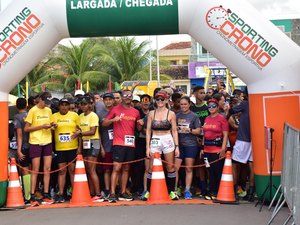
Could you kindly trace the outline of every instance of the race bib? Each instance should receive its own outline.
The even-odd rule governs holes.
[[[159,138],[152,138],[150,144],[152,149],[153,148],[159,148],[161,144],[161,142]]]
[[[15,141],[10,141],[9,144],[9,148],[15,150],[17,150],[17,142]]]
[[[71,135],[69,134],[60,134],[58,135],[59,139],[59,142],[64,143],[70,142],[71,140]]]
[[[178,127],[179,127],[178,133],[189,133],[189,130],[188,132],[190,124],[189,123],[181,122],[183,123],[178,123]],[[182,128],[184,129],[181,129]]]
[[[89,140],[83,140],[83,149],[91,149],[91,141]]]
[[[108,130],[108,132],[109,140],[113,140],[114,135],[113,130],[114,129],[112,129]]]
[[[134,146],[135,144],[135,136],[125,135],[125,143],[124,144],[128,146]]]

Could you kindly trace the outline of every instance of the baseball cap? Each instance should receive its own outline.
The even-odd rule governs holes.
[[[86,93],[82,90],[76,90],[74,94],[74,96],[80,95],[84,95]]]
[[[42,92],[39,96],[40,99],[46,103],[44,104],[51,105],[52,103],[51,98],[52,100],[51,94],[48,92]]]
[[[136,101],[140,102],[140,97],[137,95],[133,96],[133,97],[132,101]]]
[[[209,99],[207,103],[209,104],[212,103],[216,104],[218,107],[219,103],[218,100],[213,98]]]
[[[60,98],[59,105],[63,103],[65,103],[70,104],[69,100],[66,98],[62,98],[61,100]]]
[[[114,99],[114,97],[113,93],[106,93],[105,94],[104,93],[102,97],[103,99],[106,98],[110,98]]]
[[[162,91],[158,92],[155,96],[155,98],[161,97],[164,98],[168,98],[168,94],[164,92],[160,92]]]
[[[87,104],[91,103],[91,98],[87,96],[81,96],[79,99],[79,103],[82,104]]]

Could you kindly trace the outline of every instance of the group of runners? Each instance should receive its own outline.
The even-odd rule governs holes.
[[[211,200],[216,197],[221,177],[225,152],[229,150],[233,152],[235,190],[238,195],[246,190],[246,181],[250,181],[250,185],[247,189],[250,196],[254,194],[254,184],[252,174],[252,156],[248,107],[248,102],[242,91],[238,90],[231,97],[224,91],[224,87],[220,82],[216,90],[210,89],[205,92],[204,88],[200,86],[194,87],[192,97],[187,95],[180,90],[169,88],[164,89],[158,88],[154,91],[153,97],[149,95],[134,96],[132,90],[125,90],[103,94],[77,93],[74,97],[70,94],[65,94],[64,98],[55,101],[49,92],[42,92],[35,99],[35,105],[23,98],[19,98],[16,103],[18,111],[14,118],[14,125],[16,136],[16,154],[20,167],[23,183],[24,198],[33,206],[64,202],[67,196],[67,190],[71,190],[74,177],[76,154],[82,154],[85,161],[92,201],[101,202],[106,200],[110,202],[122,201],[131,201],[137,197],[143,200],[149,199],[152,173],[152,164],[155,152],[159,152],[165,161],[166,181],[170,198],[177,201],[181,196],[185,199],[191,199],[197,195]],[[240,165],[249,163],[250,173],[241,173]],[[36,193],[40,183],[43,184],[42,197],[38,198]],[[55,179],[51,172],[56,166],[59,170]],[[53,189],[56,191],[54,196],[49,192]],[[203,164],[207,166],[194,167]],[[43,174],[41,180],[39,172]],[[225,103],[230,99],[230,104]]]

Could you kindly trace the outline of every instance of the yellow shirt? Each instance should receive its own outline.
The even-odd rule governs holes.
[[[32,126],[39,126],[45,124],[50,124],[51,122],[51,117],[52,113],[50,108],[46,107],[43,109],[41,109],[36,106],[34,106],[34,107],[30,109],[27,116],[24,122],[28,122]],[[41,129],[36,131],[30,132],[29,137],[29,143],[31,144],[40,145],[44,145],[48,144],[52,142],[52,137],[51,130],[50,128],[48,129]]]
[[[80,114],[80,127],[82,132],[84,132],[89,131],[91,127],[96,127],[96,131],[94,135],[92,136],[82,136],[82,139],[85,140],[94,139],[98,139],[100,138],[98,129],[99,123],[99,119],[96,113],[92,112],[85,116],[84,113]]]
[[[64,151],[77,149],[78,147],[78,138],[74,139],[71,139],[71,137],[76,130],[77,126],[79,127],[79,117],[77,113],[69,111],[66,115],[63,115],[58,112],[52,115],[52,117],[51,121],[55,123],[58,125],[54,132],[55,138],[55,149],[59,151]]]

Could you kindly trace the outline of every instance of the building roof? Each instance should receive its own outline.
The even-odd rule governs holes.
[[[172,43],[168,45],[161,49],[159,50],[173,50],[184,49],[191,48],[191,43],[190,41],[188,42],[182,42]]]

